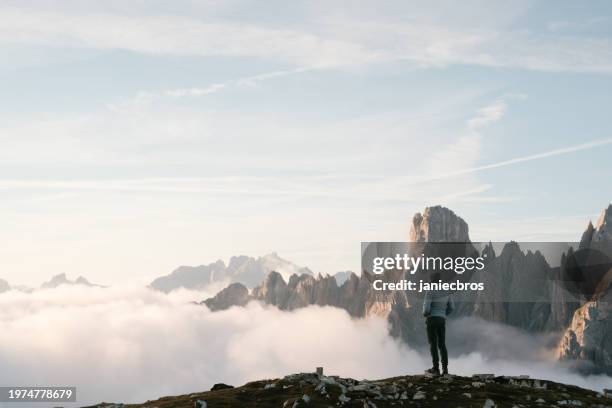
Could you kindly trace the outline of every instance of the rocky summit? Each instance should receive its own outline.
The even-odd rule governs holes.
[[[171,396],[139,404],[102,403],[89,408],[204,408],[257,407],[293,408],[302,407],[322,408],[333,407],[375,408],[392,407],[472,407],[486,408],[503,407],[582,407],[600,408],[612,407],[612,394],[592,391],[573,386],[521,376],[512,377],[483,374],[466,377],[449,375],[438,377],[424,375],[404,376],[372,381],[321,375],[309,373],[287,375],[283,378],[251,382],[236,388],[225,388],[179,396]]]

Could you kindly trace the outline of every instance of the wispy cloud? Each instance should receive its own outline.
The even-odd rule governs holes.
[[[299,68],[284,70],[278,70],[215,83],[202,87],[180,88],[168,89],[161,91],[141,91],[135,96],[119,103],[109,104],[109,108],[113,110],[121,110],[128,106],[135,104],[139,104],[153,102],[162,98],[175,98],[175,99],[188,97],[195,98],[210,95],[227,89],[243,87],[254,87],[263,82],[279,78],[298,74],[314,70],[316,68],[308,67],[297,67]]]
[[[612,138],[608,138],[606,139],[602,139],[567,147],[555,149],[535,154],[518,157],[489,164],[470,168],[463,169],[448,173],[442,174],[429,178],[428,180],[447,178],[452,177],[503,167],[531,161],[569,154],[585,150],[589,150],[594,148],[612,144]]]
[[[247,56],[310,67],[345,67],[391,61],[408,61],[422,67],[437,67],[458,64],[467,64],[494,67],[511,67],[547,71],[612,72],[612,47],[607,40],[554,34],[554,30],[542,35],[527,30],[493,29],[474,25],[398,22],[390,16],[379,15],[368,20],[354,19],[335,19],[319,15],[300,21],[290,27],[256,21],[242,22],[216,16],[213,9],[203,17],[144,15],[92,12],[79,14],[55,11],[2,7],[0,14],[0,44],[29,44],[54,47],[71,47],[109,50],[118,49],[157,55]],[[205,88],[195,93],[207,92]]]

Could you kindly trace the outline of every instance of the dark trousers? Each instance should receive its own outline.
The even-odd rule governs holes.
[[[445,317],[429,316],[426,320],[428,342],[429,342],[433,365],[433,367],[439,367],[439,358],[438,349],[441,355],[443,369],[446,369],[448,365],[448,356],[445,341]]]

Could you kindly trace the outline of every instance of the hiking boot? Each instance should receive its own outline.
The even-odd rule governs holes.
[[[435,367],[433,367],[425,371],[426,374],[430,374],[435,376],[439,376],[440,374],[439,368]]]
[[[442,373],[442,375],[448,375],[448,369],[445,367],[444,366]]]

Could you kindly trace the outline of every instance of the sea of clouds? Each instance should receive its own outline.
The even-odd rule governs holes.
[[[28,293],[13,291],[0,294],[0,384],[8,386],[77,386],[78,406],[102,401],[125,402],[140,402],[159,397],[208,390],[214,383],[223,382],[239,386],[250,380],[280,377],[290,373],[310,371],[323,365],[327,374],[373,379],[422,372],[431,365],[426,351],[411,349],[388,335],[387,322],[381,318],[351,319],[345,311],[329,307],[310,307],[289,312],[252,302],[245,308],[236,308],[214,313],[192,302],[209,296],[204,292],[175,291],[168,295],[140,287],[101,288],[77,286],[63,286]],[[505,375],[524,374],[594,389],[612,388],[612,378],[604,376],[582,376],[571,371],[547,354],[545,341],[521,333],[513,329],[472,319],[449,324],[449,344],[456,357],[450,360],[451,371],[460,374],[492,372]]]

